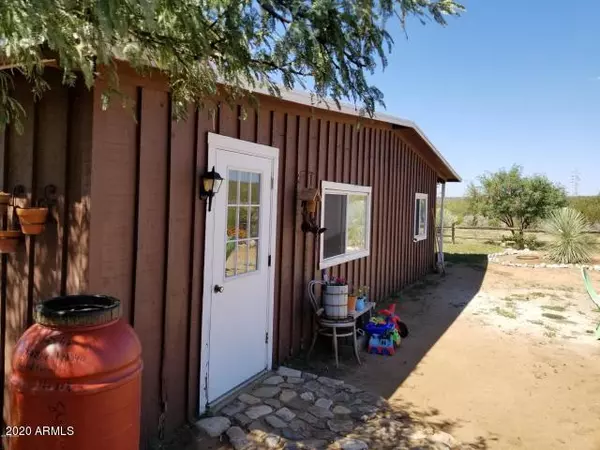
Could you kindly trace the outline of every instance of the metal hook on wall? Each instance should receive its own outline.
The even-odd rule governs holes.
[[[39,199],[37,202],[37,206],[50,208],[56,205],[57,201],[57,196],[58,190],[56,186],[51,184],[45,186],[44,190],[44,194],[43,198]]]
[[[312,186],[315,175],[315,173],[311,171],[299,171],[297,175],[297,185],[299,188],[302,175],[304,174],[305,183],[305,187],[311,187],[311,184]]]
[[[26,191],[24,186],[20,184],[18,184],[13,187],[11,194],[10,206],[15,207],[15,198],[19,198],[24,196]]]

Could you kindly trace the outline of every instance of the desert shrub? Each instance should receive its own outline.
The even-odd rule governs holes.
[[[558,263],[565,264],[583,263],[591,261],[591,253],[590,249],[591,245],[590,239],[586,232],[589,231],[589,224],[582,213],[572,208],[561,208],[551,213],[544,224],[544,228],[550,237],[550,241],[548,245],[550,259]]]
[[[503,227],[504,225],[500,220],[495,218],[490,218],[492,219],[488,219],[488,226],[493,227]]]
[[[452,211],[444,210],[443,226],[448,227],[452,226],[452,224],[457,222],[457,217]],[[440,224],[440,208],[437,209],[436,218],[436,224],[439,228]]]
[[[461,217],[468,213],[469,205],[467,199],[463,198],[451,198],[447,197],[445,200],[445,211],[451,211],[455,216]],[[438,200],[438,205],[440,202]]]
[[[524,234],[516,233],[513,235],[504,235],[501,237],[501,241],[506,244],[517,249],[522,249],[527,248],[533,250],[540,248],[543,244],[534,236],[528,236]]]
[[[600,224],[600,195],[596,196],[578,197],[573,197],[569,198],[569,205],[570,207],[579,211],[584,215],[587,221],[591,224]]]

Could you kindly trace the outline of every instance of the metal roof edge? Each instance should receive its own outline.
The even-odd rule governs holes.
[[[289,101],[293,103],[301,104],[325,110],[334,111],[359,117],[360,115],[356,108],[351,105],[344,103],[340,103],[339,109],[335,102],[317,101],[314,96],[307,92],[281,89],[281,99],[285,101]],[[388,114],[376,112],[372,118],[373,119],[413,129],[427,145],[446,167],[455,179],[449,180],[460,182],[462,179],[455,170],[415,122]],[[272,96],[266,88],[256,87],[250,90],[254,92]]]

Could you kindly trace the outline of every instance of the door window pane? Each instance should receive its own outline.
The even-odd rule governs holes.
[[[237,254],[236,249],[237,243],[234,241],[230,241],[225,243],[226,249],[225,274],[227,278],[228,277],[234,276],[236,272],[236,264]]]
[[[247,272],[248,246],[248,241],[240,241],[238,244],[238,249],[237,268],[236,275],[243,274]]]
[[[228,204],[238,204],[239,172],[235,170],[230,170],[228,173],[227,185],[228,189]]]
[[[258,268],[258,255],[259,239],[252,239],[249,241],[248,254],[248,272],[256,271]]]
[[[238,206],[239,212],[239,231],[238,235],[239,239],[244,239],[248,238],[248,216],[249,208],[246,206]]]
[[[261,174],[236,170],[228,170],[228,194],[227,219],[226,248],[225,277],[231,277],[258,270],[259,264],[259,231]]]
[[[241,172],[240,183],[240,195],[239,204],[249,204],[250,194],[250,173],[246,172]]]
[[[254,207],[254,206],[250,208],[250,236],[248,237],[254,238],[258,238],[259,236],[259,208],[258,206]]]
[[[251,196],[250,203],[254,205],[260,205],[260,174],[254,173],[250,173],[250,186]]]
[[[227,241],[233,240],[237,240],[238,236],[237,216],[238,208],[234,206],[227,208]]]

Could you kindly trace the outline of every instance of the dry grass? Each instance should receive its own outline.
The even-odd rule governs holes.
[[[549,310],[558,312],[562,312],[566,311],[566,307],[561,306],[557,305],[542,305],[541,308],[545,310]]]
[[[494,310],[497,314],[507,318],[514,319],[518,317],[517,313],[514,309],[510,309],[498,307],[495,307]]]
[[[563,321],[568,319],[565,316],[557,314],[549,313],[542,313],[542,316],[548,318],[559,321]]]

